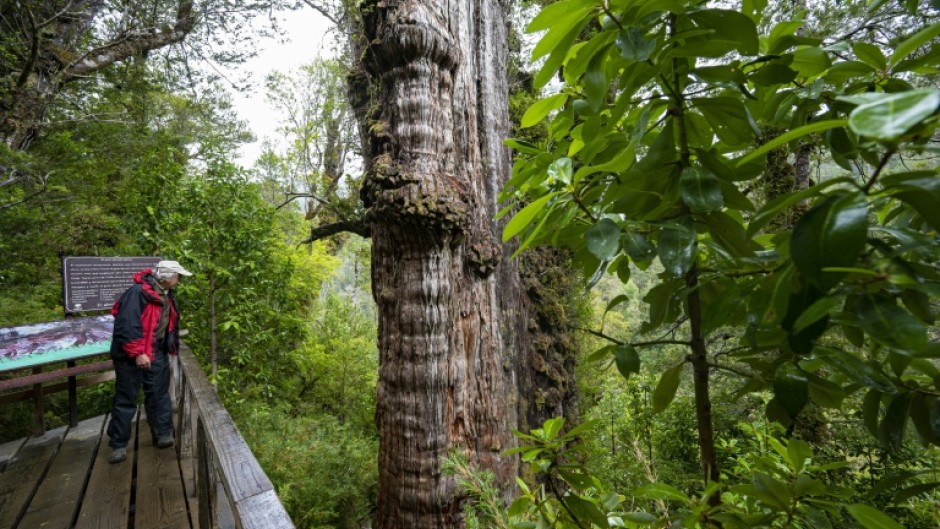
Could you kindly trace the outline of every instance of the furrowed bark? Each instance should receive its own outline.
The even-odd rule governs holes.
[[[366,117],[367,174],[362,193],[372,220],[373,291],[379,311],[380,374],[376,417],[380,435],[379,478],[376,524],[380,529],[462,527],[461,499],[454,480],[441,474],[441,460],[453,449],[463,450],[477,466],[493,471],[498,485],[508,492],[518,469],[514,458],[500,458],[500,452],[514,443],[509,430],[517,423],[512,353],[519,348],[525,330],[522,309],[514,309],[520,298],[519,273],[507,259],[496,237],[498,227],[491,220],[496,211],[496,196],[509,174],[509,156],[501,141],[508,133],[505,7],[498,0],[370,2],[362,5],[363,69],[372,91],[369,109],[357,108],[357,115]]]

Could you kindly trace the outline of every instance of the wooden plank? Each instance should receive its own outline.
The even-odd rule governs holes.
[[[284,509],[279,499],[274,491],[267,491],[261,494],[247,498],[236,504],[236,510],[241,521],[241,527],[247,528],[249,527],[271,529],[293,529],[294,525]]]
[[[110,452],[107,434],[102,435],[88,484],[75,529],[127,529],[131,496],[133,464],[135,455],[136,419],[131,430],[131,437],[127,448],[128,460],[117,464],[109,464],[108,459]]]
[[[23,438],[8,442],[0,445],[0,473],[5,471],[9,463],[20,449],[26,443],[26,438]]]
[[[135,510],[135,529],[190,529],[189,517],[187,512],[180,469],[175,449],[158,449],[147,424],[141,419],[138,434],[138,444]]]
[[[8,469],[0,477],[0,529],[12,529],[26,510],[50,463],[56,452],[67,428],[63,427],[48,432],[41,436],[29,439],[9,464]]]
[[[69,429],[61,446],[18,527],[23,528],[70,529],[81,502],[81,496],[89,475],[101,434],[105,416],[100,416],[80,422],[75,428]]]
[[[103,371],[113,369],[113,363],[109,359],[108,361],[100,362],[46,372],[40,372],[38,367],[34,369],[34,374],[17,378],[0,381],[0,390],[7,390],[46,382],[57,379],[90,372]]]
[[[225,409],[191,350],[183,344],[179,356],[181,370],[190,386],[190,395],[194,409],[193,413],[200,419],[200,427],[197,433],[198,461],[200,467],[196,474],[200,508],[199,517],[200,525],[213,516],[204,512],[208,504],[203,477],[208,475],[203,459],[210,459],[218,471],[228,500],[237,505],[256,496],[273,497],[276,504],[269,507],[272,511],[267,517],[288,520],[286,527],[293,527],[283,506],[277,498],[272,484],[253,455]],[[239,527],[246,529],[267,529],[263,518],[258,518],[260,525],[242,518],[243,511],[236,509]],[[283,514],[274,514],[279,509]]]
[[[116,379],[114,371],[110,371],[102,374],[77,379],[76,384],[78,388],[94,385]],[[15,393],[0,395],[0,406],[14,402],[31,399],[33,394],[32,389]],[[43,386],[44,395],[47,395],[67,390],[69,384],[66,382]]]
[[[203,419],[207,437],[214,462],[218,465],[225,489],[233,503],[245,498],[275,489],[250,450],[201,368],[190,350],[184,347],[179,356],[185,374],[191,386],[193,401],[198,411],[199,417]]]

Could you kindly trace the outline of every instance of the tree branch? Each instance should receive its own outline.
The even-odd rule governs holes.
[[[312,229],[309,237],[299,244],[309,244],[321,239],[333,236],[339,233],[348,232],[354,233],[366,238],[371,237],[371,224],[366,217],[357,219],[340,221],[335,223],[319,226]]]
[[[136,32],[124,38],[88,52],[66,68],[62,76],[62,81],[66,82],[89,74],[116,63],[145,52],[180,42],[192,31],[195,23],[195,16],[193,12],[193,0],[181,0],[177,11],[176,22],[173,27],[160,30],[153,29]]]
[[[341,13],[337,15],[331,12],[331,10],[326,7],[319,5],[319,3],[314,0],[303,0],[304,3],[321,14],[337,27],[341,27],[340,18],[345,15]]]

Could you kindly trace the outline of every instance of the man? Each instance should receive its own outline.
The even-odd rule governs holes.
[[[134,276],[134,284],[121,296],[112,309],[114,328],[110,352],[116,375],[114,404],[108,429],[109,445],[112,451],[108,462],[117,463],[126,460],[132,420],[136,412],[136,403],[139,387],[143,384],[147,417],[156,444],[160,449],[174,446],[169,391],[170,374],[169,367],[169,354],[177,354],[179,343],[179,316],[173,290],[179,283],[181,275],[193,275],[176,261],[160,261],[153,270],[145,269]]]

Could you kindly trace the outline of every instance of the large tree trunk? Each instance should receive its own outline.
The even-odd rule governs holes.
[[[496,212],[496,195],[509,174],[509,156],[501,141],[508,133],[506,70],[506,8],[500,0],[399,0],[370,0],[362,7],[363,67],[372,90],[370,110],[359,112],[367,127],[367,174],[362,196],[371,210],[373,246],[373,291],[379,310],[380,371],[377,420],[380,435],[377,528],[386,529],[462,527],[460,499],[454,480],[441,474],[442,459],[453,449],[463,450],[475,464],[494,472],[498,484],[508,491],[518,468],[515,460],[499,454],[514,443],[510,430],[517,423],[512,354],[522,348],[526,321],[519,307],[520,283],[515,263],[509,263],[497,240],[498,228],[491,220]]]

